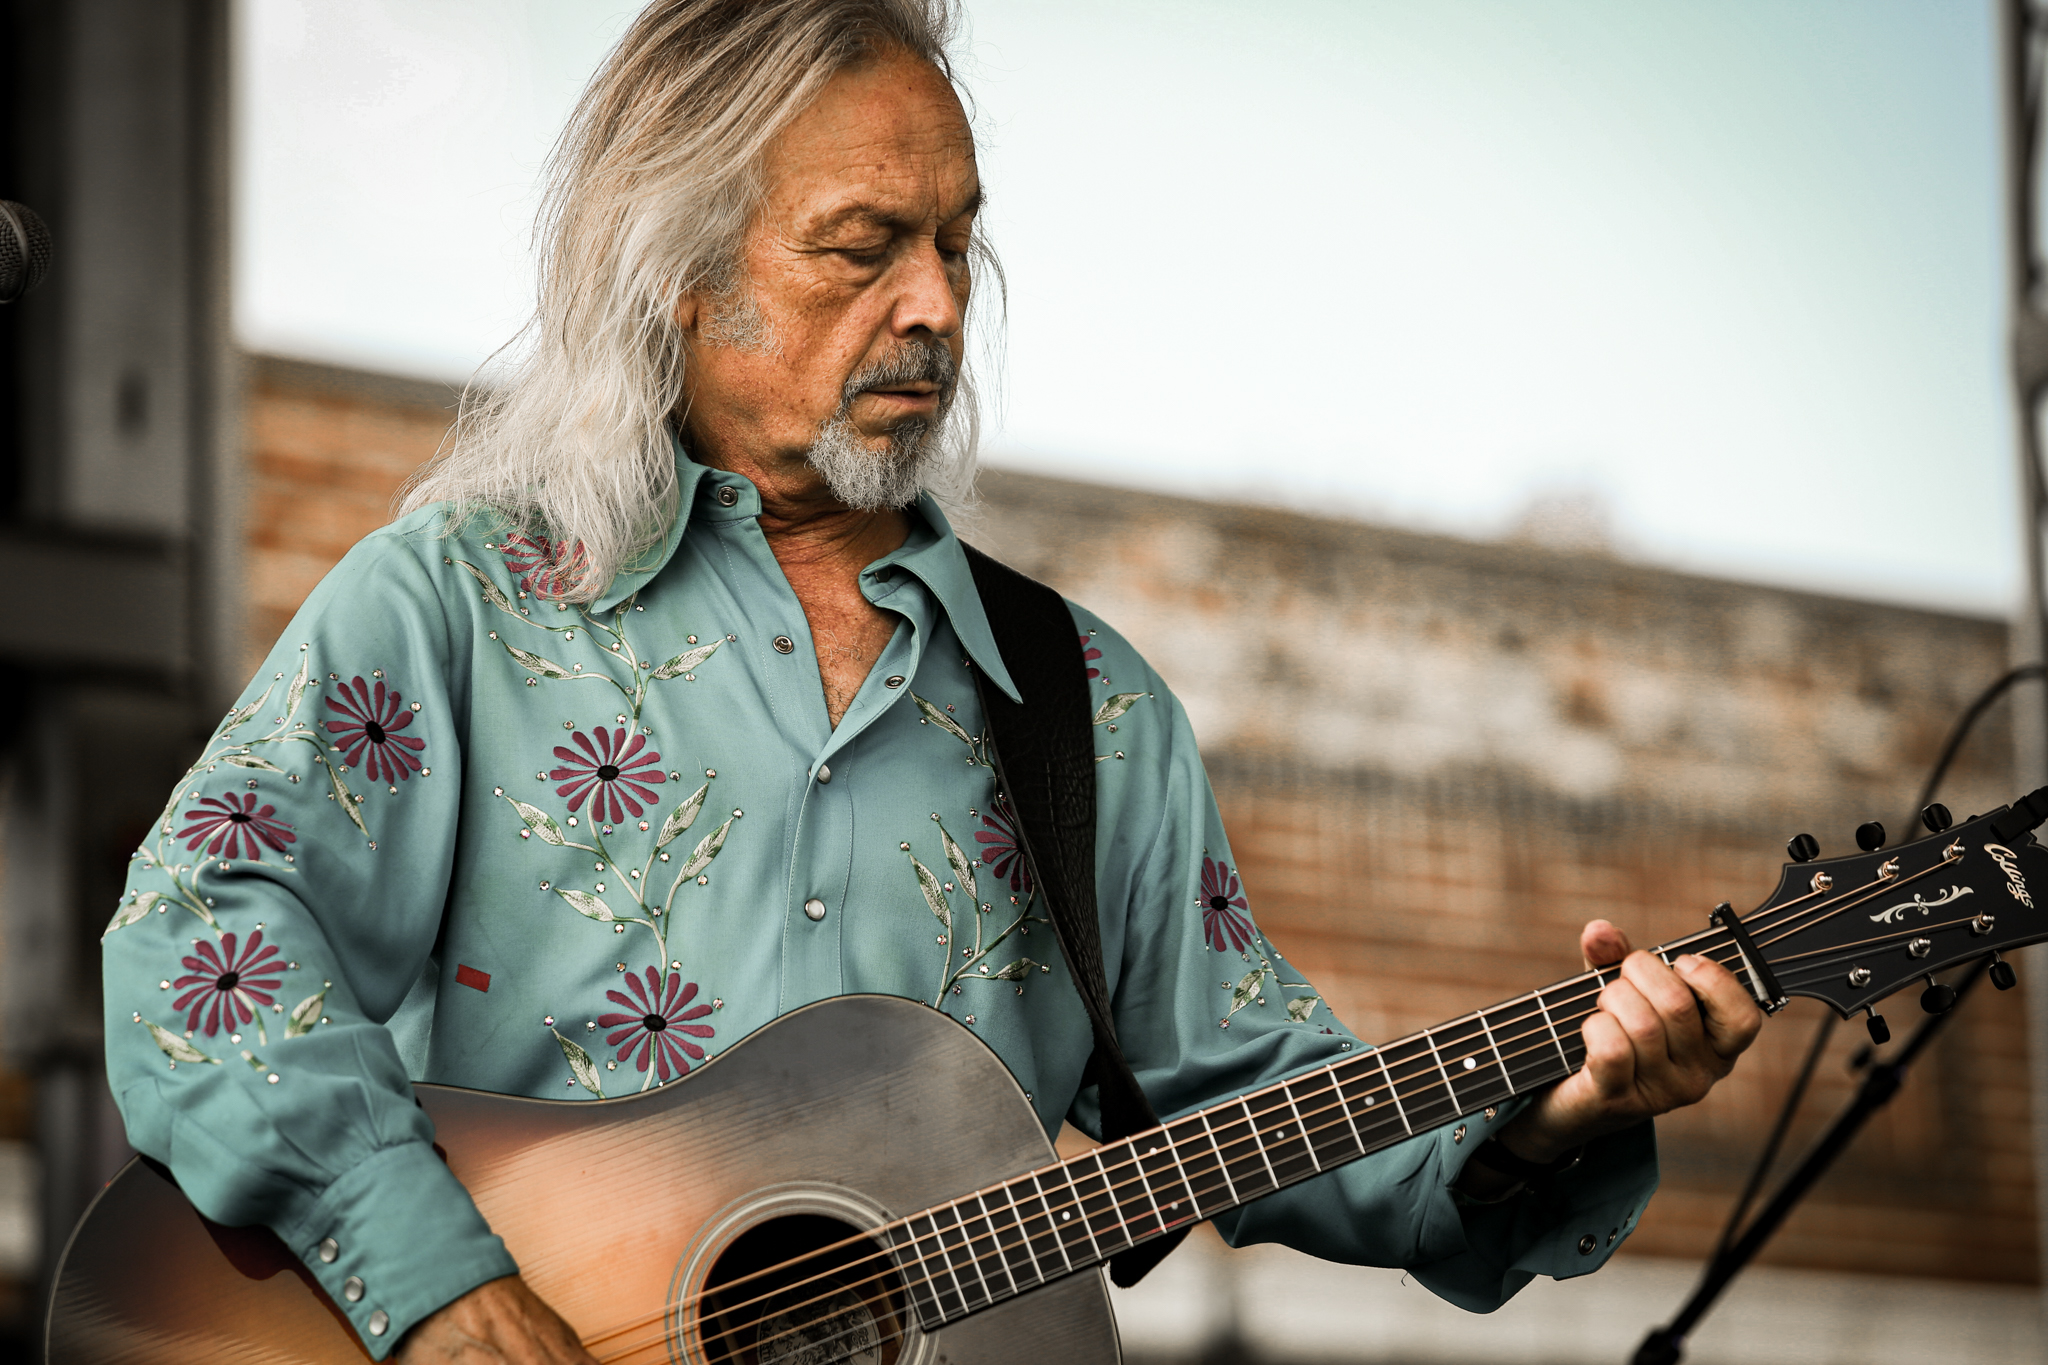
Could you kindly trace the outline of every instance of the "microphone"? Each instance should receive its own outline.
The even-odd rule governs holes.
[[[17,300],[40,283],[48,271],[52,256],[52,239],[49,229],[40,217],[25,205],[0,199],[0,305]]]

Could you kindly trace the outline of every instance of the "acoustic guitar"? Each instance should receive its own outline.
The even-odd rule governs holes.
[[[1571,1074],[1584,1060],[1579,1028],[1614,969],[1585,973],[1062,1161],[1001,1061],[966,1029],[920,1003],[882,995],[838,997],[787,1014],[676,1083],[630,1098],[576,1102],[516,1098],[428,1085],[417,1087],[447,1160],[538,1292],[577,1326],[600,1361],[705,1365],[1116,1365],[1120,1354],[1101,1267],[1114,1253],[1444,1125],[1475,1145],[1500,1104]],[[1720,906],[1707,929],[1653,950],[1667,960],[1687,951],[1722,961],[1774,1012],[1794,994],[1822,1000],[1846,1017],[1924,978],[1927,1009],[1953,1003],[1933,972],[2048,938],[2032,887],[2048,892],[2048,856],[2030,834],[2048,815],[2048,789],[1951,829],[1945,810],[1928,808],[1934,834],[1887,852],[1867,825],[1860,855],[1787,864],[1779,888],[1747,917]],[[267,1230],[222,1228],[194,1211],[160,1165],[136,1159],[110,1181],[71,1237],[56,1277],[47,1334],[50,1365],[357,1362],[367,1353],[293,1252]],[[1997,961],[1993,981],[2010,986],[2012,967]]]

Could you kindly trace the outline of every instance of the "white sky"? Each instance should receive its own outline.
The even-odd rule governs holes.
[[[1625,554],[1677,568],[2000,613],[2017,593],[2018,534],[2004,375],[1992,11],[1989,0],[1263,0],[969,0],[975,92],[991,227],[1010,279],[1005,420],[991,447],[997,461],[1120,483],[1274,503],[1479,536],[1498,534],[1536,497],[1581,494],[1604,500]],[[578,0],[241,0],[237,328],[257,348],[422,375],[462,377],[519,327],[531,290],[527,243],[537,171],[570,103],[635,6]]]

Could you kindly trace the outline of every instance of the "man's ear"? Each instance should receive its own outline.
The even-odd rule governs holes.
[[[691,340],[695,339],[702,305],[700,297],[694,290],[680,296],[675,306],[674,320],[677,326]]]

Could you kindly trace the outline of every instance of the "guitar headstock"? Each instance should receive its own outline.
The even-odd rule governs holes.
[[[1845,1017],[1943,969],[2048,939],[2048,850],[2036,842],[2031,831],[2048,818],[2048,787],[2019,801],[1930,836],[1879,851],[1785,865],[1780,886],[1760,907],[1741,918],[1741,928],[1783,993],[1824,1000]]]

